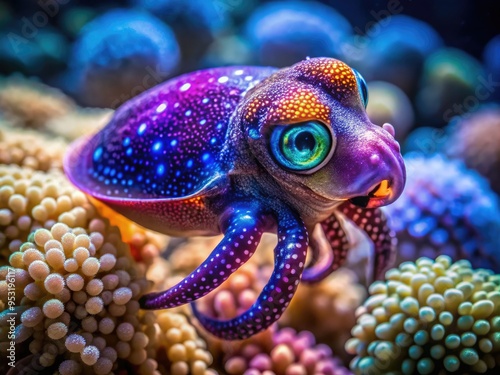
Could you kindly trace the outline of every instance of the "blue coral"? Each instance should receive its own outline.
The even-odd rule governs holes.
[[[117,9],[108,12],[87,24],[82,30],[74,46],[70,64],[76,78],[82,100],[91,105],[116,107],[120,103],[141,92],[161,82],[173,73],[180,59],[179,46],[173,33],[169,27],[158,19],[146,13],[132,10]]]
[[[500,272],[500,213],[498,196],[492,192],[486,180],[476,172],[468,169],[461,161],[450,161],[439,155],[424,157],[418,154],[410,154],[404,157],[407,171],[406,187],[401,197],[393,204],[385,208],[389,216],[391,227],[396,231],[399,243],[398,248],[398,261],[414,260],[421,256],[435,257],[440,254],[446,254],[455,259],[468,259],[475,267],[490,268],[496,272]]]
[[[256,59],[259,64],[277,66],[287,66],[297,62],[307,57],[316,57],[320,56],[341,57],[341,46],[352,31],[349,23],[346,19],[332,8],[322,4],[311,1],[305,2],[286,1],[266,4],[258,8],[250,17],[245,26],[245,34],[256,53]]]
[[[462,115],[478,107],[479,101],[476,93],[478,86],[481,82],[480,77],[485,77],[485,72],[481,63],[471,55],[461,50],[453,48],[443,48],[429,56],[425,61],[420,81],[420,88],[416,97],[417,111],[421,119],[425,120],[427,125],[436,126],[443,126],[454,117]]]
[[[419,75],[425,58],[442,46],[443,42],[438,33],[426,22],[404,15],[383,17],[379,22],[370,28],[361,31],[365,32],[364,38],[359,36],[353,39],[351,58],[359,62],[350,61],[364,73],[364,77],[370,80],[383,80],[395,84],[408,94],[412,94],[416,88]]]

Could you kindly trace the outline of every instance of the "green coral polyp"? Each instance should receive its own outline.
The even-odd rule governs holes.
[[[351,361],[351,369],[356,374],[429,374],[452,373],[484,373],[500,365],[500,276],[483,269],[473,270],[469,262],[464,260],[453,263],[448,256],[440,256],[434,261],[427,258],[421,258],[415,262],[406,262],[386,273],[386,280],[373,283],[369,290],[370,296],[365,303],[358,311],[358,321],[352,332],[353,337],[346,344],[347,351],[357,356]]]

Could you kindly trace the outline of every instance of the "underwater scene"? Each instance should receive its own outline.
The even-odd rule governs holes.
[[[43,374],[74,375],[255,375],[500,374],[500,10],[496,1],[450,0],[109,0],[0,0],[0,375]]]

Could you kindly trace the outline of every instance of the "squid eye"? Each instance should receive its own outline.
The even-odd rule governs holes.
[[[368,91],[366,82],[359,72],[354,69],[352,69],[356,78],[358,85],[358,90],[360,94],[362,102],[363,102],[365,108],[367,107],[368,101]]]
[[[276,162],[286,169],[299,173],[310,174],[320,169],[323,165],[327,163],[334,151],[334,141],[332,133],[323,123],[312,121],[284,126],[275,126],[270,138],[270,147]]]

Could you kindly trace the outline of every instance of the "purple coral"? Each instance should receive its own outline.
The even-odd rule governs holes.
[[[474,171],[467,169],[461,161],[451,161],[440,155],[427,157],[417,154],[409,154],[404,158],[407,169],[407,180],[405,189],[401,197],[393,204],[385,208],[390,220],[391,227],[396,231],[399,243],[398,262],[416,259],[421,256],[435,257],[440,254],[447,254],[455,260],[467,259],[476,267],[490,268],[496,271],[500,270],[500,239],[497,235],[500,231],[500,213],[498,197],[489,187],[487,181]]]
[[[472,113],[460,118],[450,126],[450,139],[445,148],[448,154],[452,157],[462,159],[468,167],[476,170],[487,178],[492,188],[496,193],[500,193],[500,107],[494,106],[480,108],[477,112]]]

